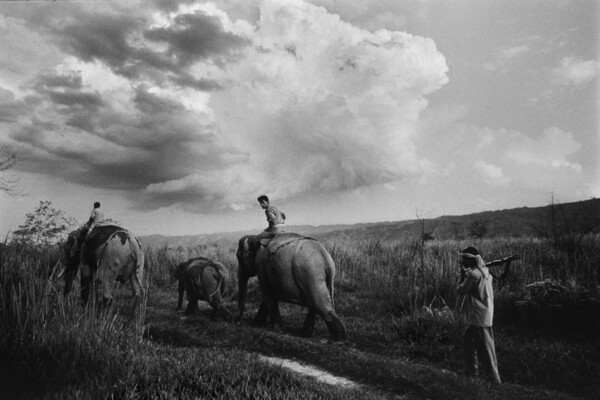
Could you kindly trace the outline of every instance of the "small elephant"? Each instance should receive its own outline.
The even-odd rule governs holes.
[[[183,298],[184,292],[187,292],[188,304],[184,314],[191,315],[198,311],[198,300],[205,300],[212,306],[212,319],[215,320],[219,314],[229,321],[233,319],[232,314],[226,309],[222,303],[222,296],[224,296],[229,278],[229,272],[225,266],[219,263],[203,257],[196,257],[188,260],[178,265],[173,274],[174,278],[178,280],[178,301],[176,309],[178,310],[182,308]]]

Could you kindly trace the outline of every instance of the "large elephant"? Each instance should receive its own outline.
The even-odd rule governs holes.
[[[112,301],[112,287],[115,280],[123,283],[128,280],[131,285],[134,296],[132,312],[132,318],[136,316],[141,304],[141,299],[143,294],[142,281],[144,265],[144,254],[137,238],[127,230],[115,225],[101,225],[95,227],[87,236],[81,247],[80,261],[81,273],[81,297],[84,304],[88,302],[92,283],[96,283],[96,297],[98,301],[102,295],[102,306],[108,306]]]
[[[248,278],[257,275],[263,298],[259,311],[254,319],[254,323],[265,324],[268,317],[283,329],[281,317],[279,311],[278,300],[307,307],[308,311],[303,328],[303,335],[313,336],[316,314],[320,315],[325,322],[333,340],[342,340],[347,338],[346,329],[334,310],[334,288],[335,266],[330,255],[321,243],[314,239],[293,233],[281,233],[274,236],[267,245],[260,245],[253,256],[249,242],[252,236],[245,236],[239,240],[238,249],[236,255],[239,263],[238,276],[239,291],[238,306],[240,320],[245,310],[245,300]]]
[[[185,313],[189,315],[196,313],[198,309],[198,300],[206,300],[212,307],[212,319],[215,320],[219,314],[228,321],[233,319],[232,314],[226,309],[222,303],[222,297],[225,293],[229,279],[229,272],[226,267],[222,264],[203,257],[196,257],[188,260],[178,265],[173,275],[178,281],[178,299],[177,310],[181,309],[183,301],[183,295],[187,291],[188,304]]]

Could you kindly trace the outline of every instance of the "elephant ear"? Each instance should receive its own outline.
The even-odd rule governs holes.
[[[249,238],[247,236],[243,241],[243,255],[244,257],[248,257],[251,253],[250,248]]]

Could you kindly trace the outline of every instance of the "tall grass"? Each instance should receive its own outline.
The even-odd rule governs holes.
[[[336,264],[340,289],[339,301],[343,302],[344,296],[360,294],[365,312],[390,313],[400,315],[413,313],[433,303],[455,306],[458,300],[455,290],[459,271],[457,251],[472,244],[478,247],[484,258],[489,261],[517,254],[522,256],[521,260],[512,263],[509,275],[503,283],[502,292],[520,296],[527,285],[539,281],[550,280],[582,290],[597,291],[600,280],[600,252],[596,238],[590,238],[583,251],[578,253],[567,253],[555,248],[543,240],[531,238],[496,238],[479,240],[475,243],[459,242],[453,240],[424,242],[417,240],[348,242],[329,240],[325,243]],[[504,267],[491,267],[494,274],[500,277]]]
[[[237,259],[235,255],[236,248],[224,248],[216,246],[209,246],[201,245],[189,247],[183,247],[181,246],[174,248],[164,245],[158,248],[151,248],[145,249],[145,270],[151,288],[165,288],[169,286],[173,283],[173,273],[175,269],[179,264],[192,258],[203,257],[223,263],[230,273],[231,281],[227,284],[232,292],[237,286]]]
[[[89,385],[94,388],[102,387],[105,380],[121,373],[124,366],[119,362],[119,353],[123,347],[135,347],[134,335],[122,328],[115,314],[108,314],[103,318],[97,318],[92,307],[85,309],[81,307],[76,296],[65,298],[52,281],[57,271],[59,255],[50,250],[46,250],[46,256],[37,254],[35,249],[12,246],[5,247],[0,257],[0,353],[1,364],[0,383],[8,392],[9,397],[17,397],[22,389],[34,395],[56,391],[62,387],[74,384]],[[98,368],[109,373],[98,375]],[[119,342],[119,346],[111,345]]]
[[[365,397],[369,390],[349,391],[312,383],[272,366],[265,365],[246,352],[208,347],[200,349],[180,349],[157,345],[147,340],[141,340],[139,327],[130,324],[117,307],[113,312],[98,314],[93,304],[85,308],[80,305],[77,293],[65,298],[54,280],[59,254],[47,249],[39,253],[33,249],[16,246],[8,246],[0,249],[0,391],[2,398],[87,399],[162,399],[167,398],[190,399],[202,398],[221,399],[237,398],[242,399],[294,399],[299,397],[310,399],[357,399]],[[168,281],[169,275],[162,263],[167,261],[169,267],[189,256],[226,256],[231,260],[231,252],[214,249],[178,253],[149,251],[150,276],[152,289]]]
[[[597,237],[590,237],[578,253],[568,253],[542,240],[531,238],[500,238],[479,240],[475,242],[402,240],[349,242],[337,238],[322,240],[336,263],[336,309],[347,325],[352,338],[361,348],[391,355],[439,362],[444,368],[457,366],[463,320],[452,310],[459,306],[455,288],[458,275],[457,250],[472,245],[478,247],[487,261],[519,253],[523,258],[513,263],[510,276],[496,292],[496,320],[508,328],[501,330],[497,348],[502,371],[509,382],[534,384],[588,393],[599,388],[584,384],[600,371],[600,347],[587,341],[572,344],[531,331],[512,333],[513,326],[520,326],[517,303],[528,296],[526,286],[534,282],[550,280],[566,288],[570,304],[537,305],[536,313],[548,312],[551,320],[562,306],[564,316],[589,321],[590,315],[569,311],[580,308],[579,297],[598,298],[600,254]],[[0,252],[0,384],[9,397],[129,398],[194,397],[200,393],[217,398],[238,397],[293,398],[293,390],[309,398],[350,398],[354,396],[296,382],[294,378],[270,368],[257,366],[256,361],[235,350],[216,349],[208,346],[192,353],[180,349],[160,347],[140,338],[140,329],[127,324],[118,309],[100,318],[89,308],[81,308],[77,293],[65,298],[54,280],[59,256],[56,250],[39,251],[9,245]],[[171,273],[178,264],[190,258],[203,256],[223,263],[230,271],[228,302],[234,301],[237,294],[237,262],[234,247],[196,246],[173,248],[145,248],[149,298],[155,299],[162,293],[174,293]],[[562,365],[570,365],[568,379],[556,378]],[[173,329],[168,323],[159,329]],[[569,324],[578,329],[583,325]]]

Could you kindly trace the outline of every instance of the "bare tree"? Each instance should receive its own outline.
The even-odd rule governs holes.
[[[0,190],[12,196],[17,196],[21,195],[17,184],[19,179],[12,175],[7,175],[6,171],[13,167],[17,162],[17,151],[11,150],[7,146],[2,146],[0,149]]]

